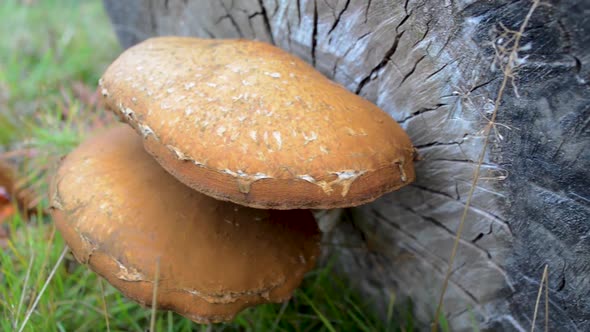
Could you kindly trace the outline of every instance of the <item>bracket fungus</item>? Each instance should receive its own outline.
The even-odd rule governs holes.
[[[88,265],[126,295],[145,305],[149,305],[158,274],[158,308],[173,310],[195,321],[205,323],[231,320],[241,309],[260,303],[285,301],[314,264],[319,253],[319,229],[309,209],[327,209],[354,206],[371,201],[414,180],[414,149],[409,138],[397,123],[381,109],[329,80],[303,61],[269,44],[244,40],[210,40],[182,37],[163,37],[149,39],[125,51],[106,71],[99,83],[106,106],[132,127],[120,126],[86,141],[63,160],[51,184],[52,214],[59,229],[78,260]]]
[[[191,189],[173,178],[143,149],[142,139],[127,126],[120,125],[86,141],[63,159],[51,184],[51,212],[57,226],[78,260],[86,264],[129,297],[145,305],[150,305],[156,274],[158,270],[157,308],[171,309],[195,321],[203,323],[226,321],[246,307],[261,303],[286,301],[302,279],[304,274],[313,267],[319,252],[319,232],[310,210],[279,211],[254,209],[216,200]]]
[[[218,199],[256,208],[289,209],[307,208],[324,209],[361,205],[412,182],[415,176],[413,167],[414,149],[409,138],[400,126],[380,108],[331,81],[302,60],[274,46],[261,42],[245,40],[216,40],[181,37],[162,37],[149,39],[127,50],[107,69],[99,84],[107,106],[144,137],[144,146],[164,168],[181,181],[196,190]]]

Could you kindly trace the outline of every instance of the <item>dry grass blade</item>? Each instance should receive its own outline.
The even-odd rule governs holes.
[[[280,310],[274,322],[271,330],[272,332],[276,331],[279,324],[280,320],[284,314],[285,311],[289,303],[289,301],[285,301],[282,305]]]
[[[545,277],[545,332],[548,332],[549,330],[549,296],[548,291],[549,287],[548,280],[548,274],[546,274]]]
[[[159,256],[156,260],[156,267],[155,274],[153,291],[152,304],[151,311],[150,328],[149,332],[154,332],[155,330],[157,304],[158,286],[159,281],[160,265],[160,258]]]
[[[525,18],[518,31],[514,31],[514,38],[511,49],[507,52],[508,58],[502,72],[504,76],[494,103],[494,107],[489,121],[484,130],[484,139],[483,144],[473,176],[471,184],[457,231],[444,280],[434,319],[430,329],[434,332],[438,331],[438,325],[444,298],[453,269],[454,262],[457,252],[463,229],[477,183],[480,177],[481,167],[484,161],[486,152],[490,139],[490,134],[496,123],[495,122],[497,117],[499,106],[508,83],[512,81],[515,75],[515,69],[517,68],[518,52],[520,41],[533,13],[540,3],[540,0],[534,0]]]
[[[51,271],[49,275],[32,305],[28,311],[18,331],[18,332],[22,332],[36,307],[45,290],[55,274],[59,266],[63,260],[68,249],[65,246],[56,263]]]
[[[538,312],[539,305],[541,300],[542,292],[544,284],[548,287],[547,279],[548,281],[548,265],[545,265],[537,296],[535,306],[532,323],[531,324],[531,332],[533,332],[535,328],[536,320]],[[548,331],[548,292],[547,287],[545,287],[546,291],[546,296],[545,303],[546,307],[545,314],[545,330]]]
[[[21,297],[20,297],[15,316],[14,323],[14,328],[16,329],[18,325],[18,320],[23,304],[25,300],[25,294],[27,293],[28,283],[33,266],[35,256],[35,252],[31,247],[30,252],[32,253],[30,258],[25,277],[23,284],[23,289],[21,293]]]
[[[103,310],[106,324],[107,332],[110,332],[110,329],[109,318],[106,303],[106,299],[105,294],[103,280],[102,278],[99,278],[99,283],[102,300]]]
[[[53,225],[51,229],[51,233],[50,233],[48,241],[47,250],[45,250],[45,254],[42,263],[41,267],[38,271],[45,271],[47,265],[49,261],[50,257],[51,249],[50,251],[51,246],[53,246],[56,230],[55,226]],[[43,277],[43,273],[40,273],[37,278],[36,282],[33,284],[37,286]],[[29,312],[34,306],[34,303],[30,302],[29,303],[27,307]],[[32,296],[31,301],[33,301],[33,297]]]

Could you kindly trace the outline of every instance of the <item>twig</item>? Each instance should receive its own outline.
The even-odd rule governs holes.
[[[484,140],[481,153],[480,153],[477,165],[474,171],[473,179],[471,185],[457,231],[444,280],[435,315],[431,328],[432,332],[437,332],[439,319],[442,308],[444,296],[446,292],[451,274],[453,270],[453,266],[465,222],[471,203],[476,186],[479,179],[481,167],[482,166],[489,141],[491,130],[494,127],[497,116],[500,103],[503,97],[504,92],[508,83],[514,76],[513,69],[516,69],[516,62],[518,58],[518,50],[520,41],[526,27],[535,9],[539,6],[540,0],[534,0],[518,32],[516,32],[506,65],[503,71],[504,77],[495,100],[493,110],[489,121],[484,130]]]

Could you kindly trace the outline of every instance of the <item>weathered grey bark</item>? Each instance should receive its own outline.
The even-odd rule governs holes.
[[[492,66],[495,58],[492,46],[504,43],[498,33],[502,25],[517,31],[531,5],[531,1],[425,1],[345,0],[147,1],[104,1],[124,47],[155,35],[186,35],[215,38],[249,38],[272,42],[306,60],[329,77],[380,106],[405,127],[424,159],[417,164],[418,180],[410,186],[363,207],[347,211],[348,217],[325,236],[331,250],[339,253],[339,267],[382,307],[391,291],[413,300],[416,316],[427,323],[433,316],[456,231],[464,207],[476,162],[483,146],[482,129],[496,98],[503,73]],[[582,0],[549,1],[535,11],[523,37],[519,54],[522,61],[515,83],[520,97],[510,85],[500,105],[497,129],[490,144],[468,216],[443,309],[455,331],[472,329],[472,316],[484,330],[523,331],[530,328],[538,288],[545,263],[549,265],[550,325],[553,331],[590,331],[590,190],[588,145],[590,132],[590,2]]]

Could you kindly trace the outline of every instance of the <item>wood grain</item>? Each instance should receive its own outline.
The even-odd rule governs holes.
[[[124,47],[154,35],[187,35],[215,38],[248,38],[271,42],[298,56],[350,90],[376,103],[404,126],[424,159],[417,163],[417,181],[406,189],[389,195],[372,204],[346,212],[348,217],[326,235],[326,241],[342,245],[327,247],[339,256],[339,266],[384,312],[389,293],[394,290],[399,298],[411,298],[417,318],[426,323],[432,319],[455,233],[464,205],[477,158],[482,148],[481,132],[503,76],[494,66],[493,43],[499,43],[498,29],[519,27],[530,5],[530,1],[416,1],[394,2],[382,0],[249,1],[144,1],[119,2],[104,0]],[[564,331],[590,331],[590,203],[589,156],[590,112],[590,33],[589,3],[572,0],[548,2],[536,11],[521,43],[519,75],[500,106],[497,130],[486,158],[482,176],[475,191],[443,309],[454,331],[472,330],[472,316],[483,330],[522,331],[530,329],[535,299],[544,265],[549,263],[550,329]]]

